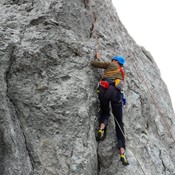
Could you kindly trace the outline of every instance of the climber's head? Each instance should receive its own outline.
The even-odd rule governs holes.
[[[115,61],[113,60],[118,61],[119,64],[123,66],[125,63],[126,62],[124,57],[120,55],[116,55],[118,56],[114,56],[112,59],[112,61]]]

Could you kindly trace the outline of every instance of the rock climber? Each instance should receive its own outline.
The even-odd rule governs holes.
[[[99,95],[100,107],[99,128],[97,132],[97,138],[96,136],[97,141],[102,141],[105,139],[106,133],[106,128],[110,114],[110,104],[111,102],[112,112],[113,113],[115,120],[115,125],[116,135],[118,143],[118,148],[120,151],[120,159],[123,165],[129,165],[128,161],[125,155],[125,143],[124,128],[122,120],[123,116],[123,105],[125,105],[126,101],[123,90],[123,84],[125,76],[125,72],[124,71],[123,66],[125,63],[125,59],[123,56],[119,55],[113,57],[111,62],[101,62],[99,58],[100,58],[100,56],[97,52],[95,60],[91,62],[91,65],[96,68],[100,68],[104,69],[101,79],[99,83],[98,91]]]

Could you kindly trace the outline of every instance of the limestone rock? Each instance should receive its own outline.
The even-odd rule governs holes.
[[[152,56],[145,48],[138,46],[122,24],[110,0],[71,0],[31,0],[0,0],[0,81],[0,102],[0,174],[5,175],[118,175],[130,174],[165,175],[175,175],[175,144],[173,137],[175,138],[175,118],[167,88],[161,78],[160,72]],[[124,118],[127,146],[127,156],[131,165],[124,167],[120,164],[114,131],[114,123],[112,114],[109,122],[107,136],[104,142],[96,143],[95,136],[99,107],[96,87],[101,71],[92,68],[89,64],[94,58],[97,48],[100,53],[103,61],[110,60],[113,55],[122,54],[127,60],[126,70],[127,74],[125,89],[127,100],[127,105],[124,110]]]

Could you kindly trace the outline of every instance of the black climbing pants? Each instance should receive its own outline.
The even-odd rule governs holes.
[[[108,89],[104,89],[103,87],[99,87],[99,95],[100,105],[101,111],[99,121],[100,124],[103,123],[106,125],[107,125],[110,114],[110,104],[111,102],[112,112],[115,118],[115,123],[116,135],[118,142],[118,148],[122,147],[125,148],[125,138],[123,134],[124,134],[124,129],[122,120],[123,116],[123,110],[122,99],[122,95],[119,90],[116,89],[114,85],[110,85]]]

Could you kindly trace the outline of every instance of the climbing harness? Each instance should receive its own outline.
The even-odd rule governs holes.
[[[108,89],[110,84],[108,83],[110,82],[106,81],[101,80],[99,83],[99,85],[105,89]]]

